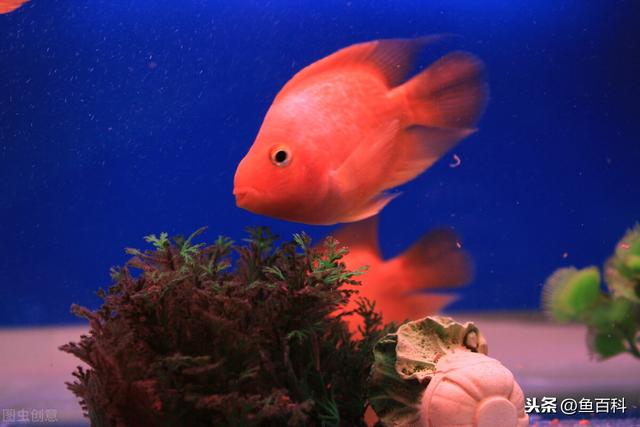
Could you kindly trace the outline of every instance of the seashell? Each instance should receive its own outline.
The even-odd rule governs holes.
[[[522,427],[530,425],[524,409],[524,395],[511,372],[498,361],[487,356],[487,343],[474,323],[461,324],[448,317],[432,316],[403,324],[396,333],[388,334],[377,343],[374,349],[375,358],[369,382],[369,401],[384,426],[461,427]]]
[[[529,425],[528,415],[524,412],[524,393],[515,380],[511,372],[498,361],[483,354],[470,352],[458,352],[445,356],[437,362],[435,375],[431,379],[423,395],[421,405],[421,423],[423,427],[524,427]]]

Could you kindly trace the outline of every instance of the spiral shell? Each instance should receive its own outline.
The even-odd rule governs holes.
[[[487,343],[477,327],[471,322],[459,323],[449,317],[432,316],[402,324],[395,333],[387,334],[374,346],[374,361],[369,381],[369,402],[384,426],[395,427],[417,426],[426,427],[522,427],[530,425],[525,411],[523,393],[510,371],[497,361],[487,356],[488,348]]]
[[[423,395],[421,403],[421,423],[423,427],[523,427],[529,425],[529,419],[524,410],[524,394],[509,370],[496,360],[483,354],[463,351],[446,355],[437,362],[435,375],[431,379]]]

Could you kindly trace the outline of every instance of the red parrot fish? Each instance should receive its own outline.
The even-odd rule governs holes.
[[[17,9],[29,0],[0,0],[0,14],[4,14],[9,13]]]
[[[278,93],[267,113],[253,145],[237,167],[234,180],[234,193],[237,206],[258,214],[301,223],[325,225],[363,220],[377,214],[397,195],[386,191],[413,179],[427,169],[456,143],[475,131],[474,127],[485,107],[487,92],[482,63],[475,57],[465,52],[453,52],[436,61],[429,67],[405,82],[406,75],[412,68],[414,59],[427,42],[439,38],[435,36],[416,39],[381,40],[352,45],[314,63],[298,72]]]
[[[360,286],[348,286],[349,289],[358,290],[358,294],[353,295],[344,310],[351,311],[357,308],[357,299],[364,297],[375,303],[376,311],[381,312],[385,324],[392,321],[398,323],[408,319],[415,320],[435,313],[456,299],[456,295],[446,294],[425,293],[426,289],[460,286],[470,282],[473,270],[470,256],[461,248],[457,234],[450,229],[438,229],[425,235],[400,255],[388,260],[382,258],[379,248],[377,230],[378,216],[366,220],[346,225],[332,234],[338,241],[340,246],[345,246],[350,252],[342,259],[349,270],[355,270],[368,265],[368,270],[356,278],[361,282]],[[363,326],[361,316],[349,315],[344,317],[352,332],[357,333],[359,326]]]

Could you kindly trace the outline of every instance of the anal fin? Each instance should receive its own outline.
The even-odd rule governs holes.
[[[401,194],[399,191],[395,193],[382,193],[371,200],[363,206],[350,213],[342,218],[342,222],[354,222],[366,219],[376,215],[390,202]]]

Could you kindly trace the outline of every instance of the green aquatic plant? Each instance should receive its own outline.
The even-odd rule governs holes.
[[[546,282],[543,294],[543,306],[551,318],[561,322],[578,321],[588,326],[588,339],[590,350],[600,358],[606,358],[627,352],[640,359],[640,225],[636,225],[633,229],[629,230],[618,244],[614,253],[606,262],[604,268],[604,278],[606,282],[606,290],[601,290],[602,275],[599,269],[593,266],[579,270],[572,267],[557,270]]]
[[[64,345],[60,349],[79,357],[89,368],[79,367],[73,374],[76,379],[67,386],[79,398],[85,414],[94,426],[260,426],[315,426],[364,425],[364,414],[367,407],[366,384],[373,360],[373,347],[377,341],[391,331],[392,326],[383,326],[373,303],[362,299],[352,316],[362,316],[364,325],[358,338],[349,332],[343,316],[336,314],[357,292],[343,286],[357,284],[358,271],[348,271],[341,259],[347,252],[330,237],[319,247],[312,247],[308,235],[296,235],[293,241],[276,246],[276,237],[264,228],[251,229],[243,246],[221,237],[212,246],[193,242],[202,229],[187,238],[171,238],[165,233],[145,237],[152,250],[127,249],[132,257],[124,267],[112,269],[112,284],[108,290],[98,292],[104,303],[96,312],[74,304],[71,311],[89,321],[91,330],[78,341]]]

